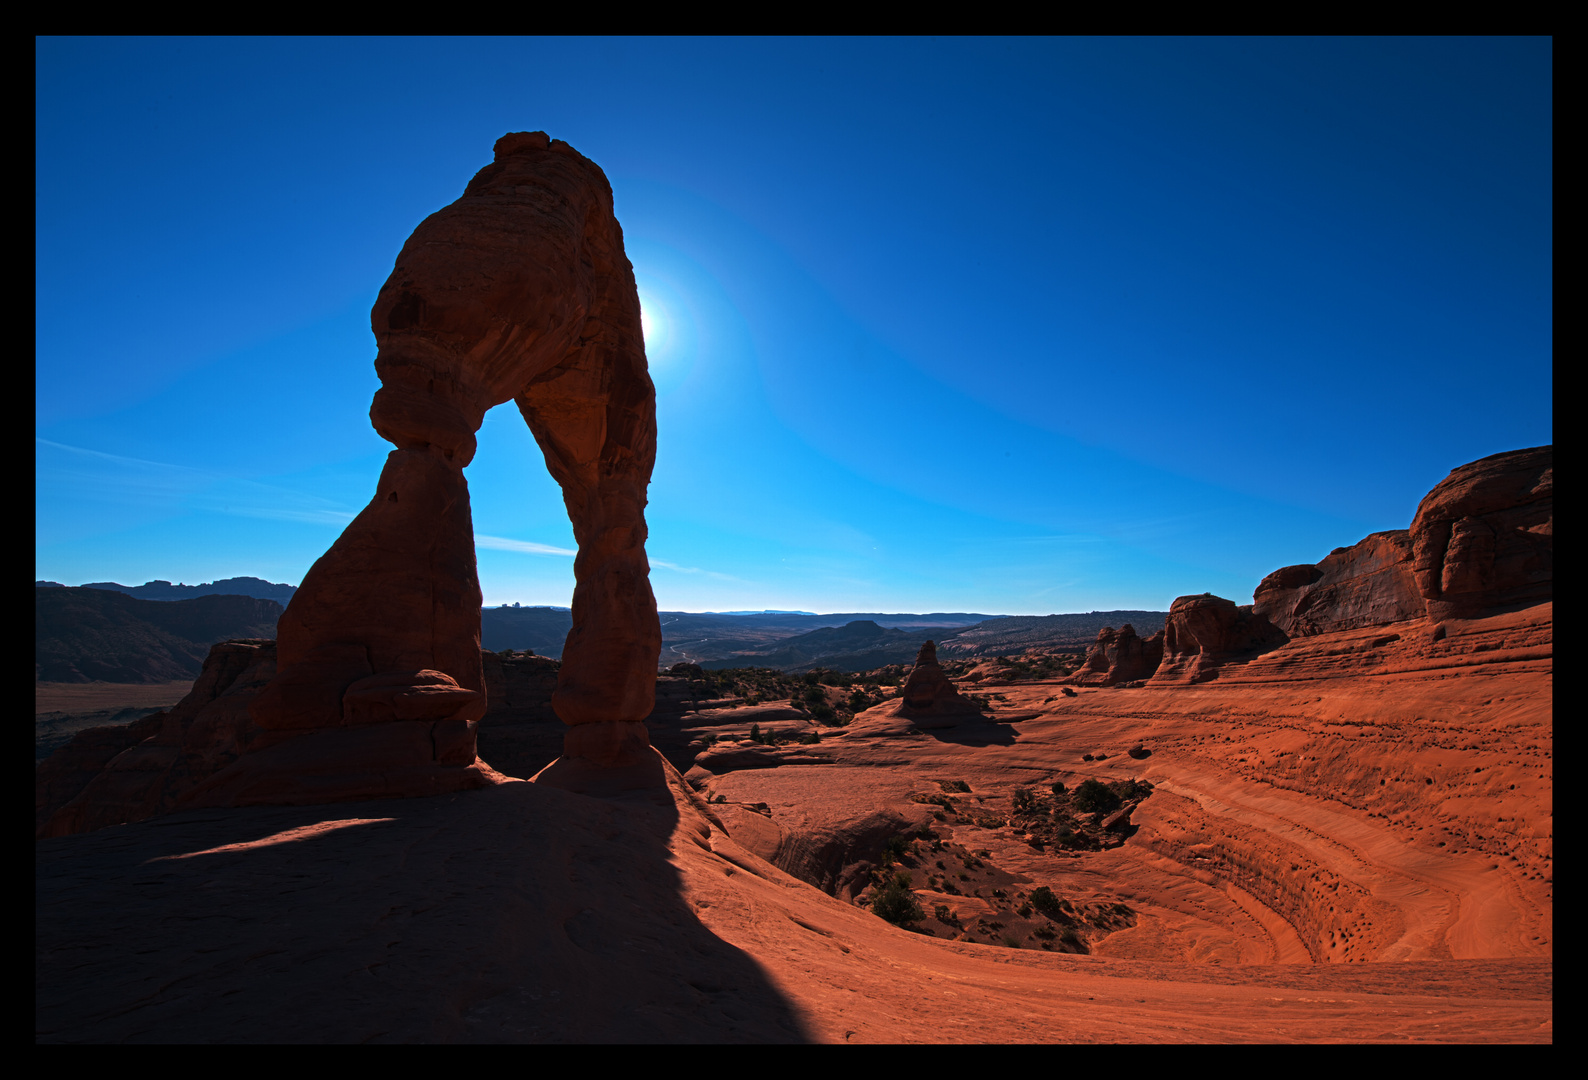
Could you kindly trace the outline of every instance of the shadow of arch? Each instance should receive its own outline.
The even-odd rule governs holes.
[[[310,807],[259,807],[199,811],[37,844],[36,1029],[39,1042],[808,1042],[808,1029],[752,957],[712,934],[691,911],[667,851],[679,810],[653,791],[600,800],[537,784],[515,783],[451,795]]]

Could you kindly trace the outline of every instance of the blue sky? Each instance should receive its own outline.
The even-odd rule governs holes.
[[[455,199],[504,131],[546,130],[605,169],[641,291],[658,402],[659,452],[649,511],[654,588],[663,609],[1048,612],[1167,607],[1175,596],[1208,590],[1246,603],[1263,574],[1409,522],[1421,496],[1453,467],[1494,452],[1552,442],[1552,45],[1548,39],[577,40],[575,39],[42,39],[36,42],[36,577],[60,581],[201,581],[246,574],[295,583],[370,497],[387,448],[366,420],[375,381],[368,311],[403,242],[421,218]],[[488,414],[470,478],[485,603],[568,603],[573,535],[533,441],[510,404]]]

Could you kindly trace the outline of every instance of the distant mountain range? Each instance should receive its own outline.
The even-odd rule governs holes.
[[[751,666],[800,671],[820,666],[856,672],[913,660],[923,640],[934,640],[945,657],[1017,654],[1032,648],[1082,650],[1095,641],[1099,629],[1132,624],[1143,637],[1163,627],[1167,612],[1120,610],[1043,616],[1001,616],[968,612],[818,614],[782,611],[701,613],[660,611],[663,668],[684,660],[712,668]],[[195,676],[211,643],[231,637],[273,637],[278,616],[297,588],[249,576],[196,585],[152,581],[137,587],[108,582],[71,587],[48,581],[37,581],[36,677],[48,681],[162,681]],[[489,651],[526,650],[558,659],[572,624],[569,608],[505,606],[482,609],[481,643]],[[183,607],[201,601],[229,601],[202,608]]]
[[[60,586],[36,588],[35,681],[74,682],[155,683],[196,678],[213,643],[235,638],[273,638],[283,607],[273,600],[234,595],[215,595],[165,602],[133,598],[118,591]]]
[[[278,584],[254,577],[237,577],[197,585],[173,584],[169,581],[155,580],[140,586],[127,586],[112,582],[85,583],[80,588],[117,592],[143,600],[166,601],[178,601],[213,595],[235,595],[275,601],[284,607],[295,593],[297,587],[285,584]],[[37,588],[68,588],[60,583],[47,581],[36,581]]]
[[[839,628],[824,628],[781,639],[760,648],[737,651],[729,656],[697,660],[703,668],[770,667],[797,673],[819,666],[842,671],[864,671],[890,664],[911,664],[924,640],[935,640],[941,655],[962,657],[1019,654],[1031,649],[1085,651],[1104,627],[1140,626],[1143,637],[1163,627],[1167,612],[1112,611],[1043,616],[986,617],[968,626],[954,627],[926,620],[958,617],[896,615],[854,620]],[[664,662],[668,652],[664,628]]]

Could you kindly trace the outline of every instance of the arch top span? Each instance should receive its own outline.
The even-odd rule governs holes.
[[[380,383],[369,413],[374,430],[393,444],[372,501],[307,574],[278,626],[278,673],[249,709],[258,726],[281,737],[361,726],[360,752],[381,741],[377,727],[387,724],[393,748],[415,711],[448,735],[449,761],[405,761],[408,767],[452,773],[458,787],[485,782],[473,752],[473,729],[486,704],[479,649],[480,599],[465,469],[486,410],[515,401],[561,490],[578,546],[572,616],[553,708],[569,726],[564,756],[595,766],[631,766],[651,757],[643,721],[653,707],[660,632],[645,550],[647,489],[656,454],[655,392],[647,370],[637,292],[607,178],[593,162],[542,132],[505,134],[458,200],[425,218],[405,243],[371,311]]]

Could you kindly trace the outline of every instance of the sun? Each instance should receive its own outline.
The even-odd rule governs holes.
[[[644,343],[648,357],[655,358],[665,351],[667,343],[669,326],[665,305],[642,290],[639,295]]]

